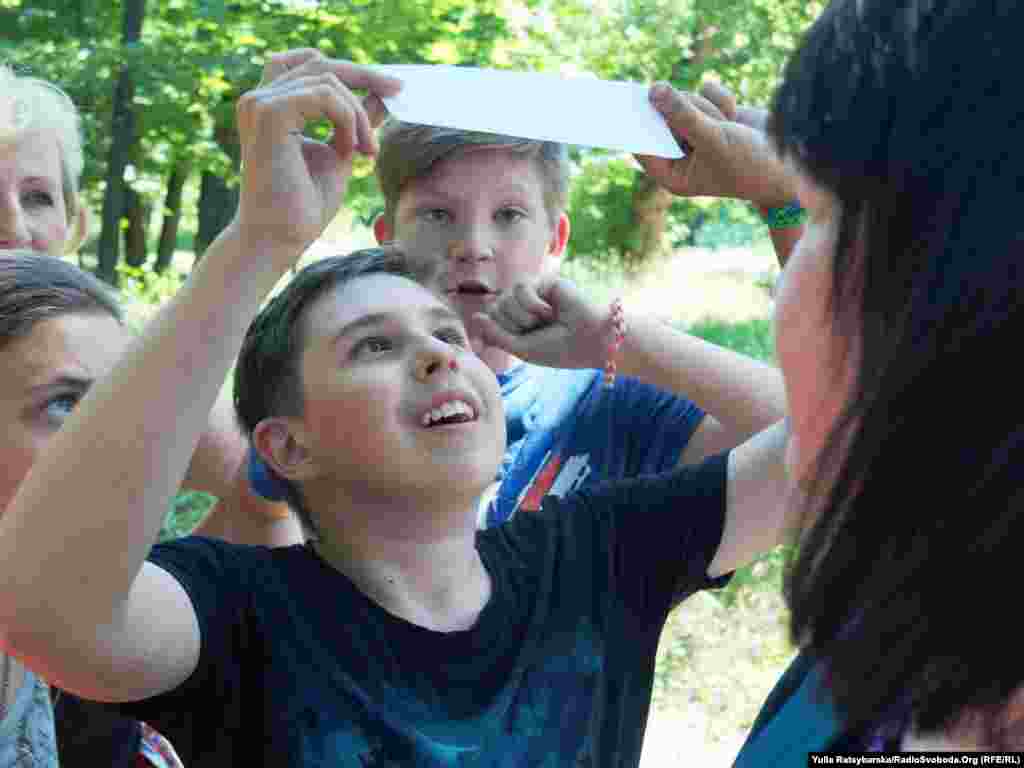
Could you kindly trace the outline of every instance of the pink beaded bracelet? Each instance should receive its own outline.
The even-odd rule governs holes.
[[[617,371],[616,356],[624,340],[627,328],[625,323],[623,303],[621,299],[617,298],[611,302],[610,311],[610,322],[612,333],[612,338],[608,346],[608,354],[604,369],[604,387],[613,387]]]

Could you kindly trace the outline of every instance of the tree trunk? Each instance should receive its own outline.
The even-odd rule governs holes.
[[[201,179],[199,205],[198,230],[195,240],[195,258],[197,263],[205,251],[217,236],[230,222],[237,207],[238,199],[238,190],[228,186],[223,178],[204,170]]]
[[[154,268],[158,274],[163,273],[170,264],[176,247],[178,230],[181,214],[181,201],[183,189],[189,174],[189,168],[183,160],[177,160],[174,165],[168,178],[161,231]]]
[[[147,259],[147,239],[150,208],[145,202],[144,198],[129,185],[126,189],[126,207],[125,214],[127,221],[124,238],[125,252],[125,263],[129,266],[137,268],[143,267]]]
[[[135,140],[134,111],[132,103],[135,88],[127,62],[122,65],[115,88],[111,130],[112,140],[108,166],[108,174],[102,213],[102,227],[98,247],[98,276],[112,285],[117,285],[117,264],[119,260],[120,223],[125,203],[125,188],[124,173],[132,144]],[[125,49],[139,41],[145,12],[145,0],[125,0],[123,8],[122,42]]]
[[[634,182],[632,198],[632,216],[633,228],[628,239],[632,247],[625,255],[626,268],[637,273],[665,249],[664,237],[667,227],[668,211],[672,201],[672,194],[656,185],[646,174],[638,171]],[[699,71],[700,66],[715,53],[715,35],[718,30],[712,26],[699,30],[696,36],[697,44],[691,54],[681,57],[673,71],[673,82],[680,83],[684,72]]]
[[[672,194],[656,184],[652,178],[645,174],[637,174],[634,184],[632,198],[633,224],[634,229],[630,241],[635,244],[628,255],[627,266],[634,272],[639,271],[662,251],[668,211],[672,201]]]
[[[201,258],[206,249],[223,229],[230,223],[238,205],[239,193],[237,186],[229,186],[224,179],[204,170],[201,178],[198,231],[195,240],[195,253],[196,263]],[[222,110],[215,131],[215,137],[218,143],[231,159],[233,167],[236,171],[240,163],[240,149],[233,120],[234,110]]]

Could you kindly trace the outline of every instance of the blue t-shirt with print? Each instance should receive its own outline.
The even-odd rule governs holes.
[[[544,495],[564,496],[568,492],[605,479],[625,478],[662,472],[673,468],[705,414],[693,402],[629,377],[618,376],[612,388],[605,388],[601,371],[553,369],[522,363],[498,375],[506,416],[508,446],[495,485],[481,502],[480,527],[488,527],[508,521],[517,510],[538,511]]]

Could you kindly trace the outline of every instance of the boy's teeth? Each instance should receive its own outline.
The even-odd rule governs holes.
[[[448,401],[438,408],[432,409],[424,414],[422,418],[422,422],[423,426],[430,426],[431,424],[460,413],[468,415],[471,419],[475,418],[475,412],[465,401]]]

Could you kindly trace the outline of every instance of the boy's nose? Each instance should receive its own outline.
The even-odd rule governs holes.
[[[416,360],[415,367],[415,375],[418,381],[425,381],[429,378],[445,371],[452,372],[458,368],[453,352],[447,345],[437,340],[431,340],[421,351]]]
[[[494,259],[494,251],[492,246],[482,237],[478,234],[472,233],[466,233],[463,238],[451,241],[448,248],[449,258],[457,262],[489,261]]]

